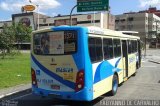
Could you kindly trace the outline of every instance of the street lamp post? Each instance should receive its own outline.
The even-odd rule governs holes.
[[[37,21],[37,26],[36,26],[39,31],[39,5],[38,4],[34,4],[37,8],[37,12],[38,16]],[[33,4],[34,3],[30,0],[28,1]]]
[[[70,16],[70,26],[72,26],[72,14],[73,10],[78,6],[76,5],[71,9]]]
[[[38,19],[37,20],[38,28],[37,28],[39,31],[39,5],[36,5],[37,9]]]

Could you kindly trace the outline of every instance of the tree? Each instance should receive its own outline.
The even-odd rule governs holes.
[[[21,23],[17,23],[15,24],[14,22],[13,27],[14,27],[13,30],[14,28],[15,41],[19,46],[18,47],[18,51],[20,48],[20,44],[24,43],[25,42],[30,42],[31,34],[32,30],[31,27],[27,27],[27,26]]]
[[[2,54],[2,58],[4,58],[6,54],[6,52],[10,52],[11,48],[13,47],[14,39],[15,36],[14,35],[13,27],[12,26],[8,27],[7,24],[4,24],[2,32],[0,34],[0,50]]]
[[[7,24],[4,24],[2,32],[0,32],[0,53],[2,54],[2,58],[4,58],[7,52],[10,53],[11,49],[14,45],[16,42],[19,45],[23,43],[24,42],[30,42],[31,33],[32,31],[31,27],[26,27],[28,26],[21,24],[23,23],[19,23],[17,24],[13,23],[11,26],[7,26]],[[18,46],[18,51],[20,48],[20,46]]]

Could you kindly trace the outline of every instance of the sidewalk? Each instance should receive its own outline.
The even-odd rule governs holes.
[[[27,90],[31,88],[31,84],[23,84],[16,86],[4,89],[0,89],[0,99],[4,97],[9,96],[13,94],[14,94]]]
[[[145,54],[143,50],[142,52],[142,60],[144,60],[144,59],[150,62],[151,62],[155,63],[160,64],[160,49],[148,49],[146,52],[146,56],[143,55]]]

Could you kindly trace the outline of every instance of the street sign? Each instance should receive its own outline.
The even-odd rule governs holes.
[[[109,0],[77,0],[77,12],[81,12],[94,11],[107,11],[109,7]]]

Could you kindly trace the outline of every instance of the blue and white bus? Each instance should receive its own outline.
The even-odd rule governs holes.
[[[136,74],[136,70],[141,66],[141,57],[140,42],[140,38],[135,36],[126,35],[120,32],[113,31],[108,29],[104,29],[97,27],[90,27],[68,26],[62,26],[58,27],[52,27],[36,31],[33,32],[31,47],[31,63],[32,85],[32,89],[34,94],[47,97],[50,96],[56,98],[68,100],[85,101],[90,101],[108,92],[115,96],[118,88],[118,85],[127,80],[131,76]]]

